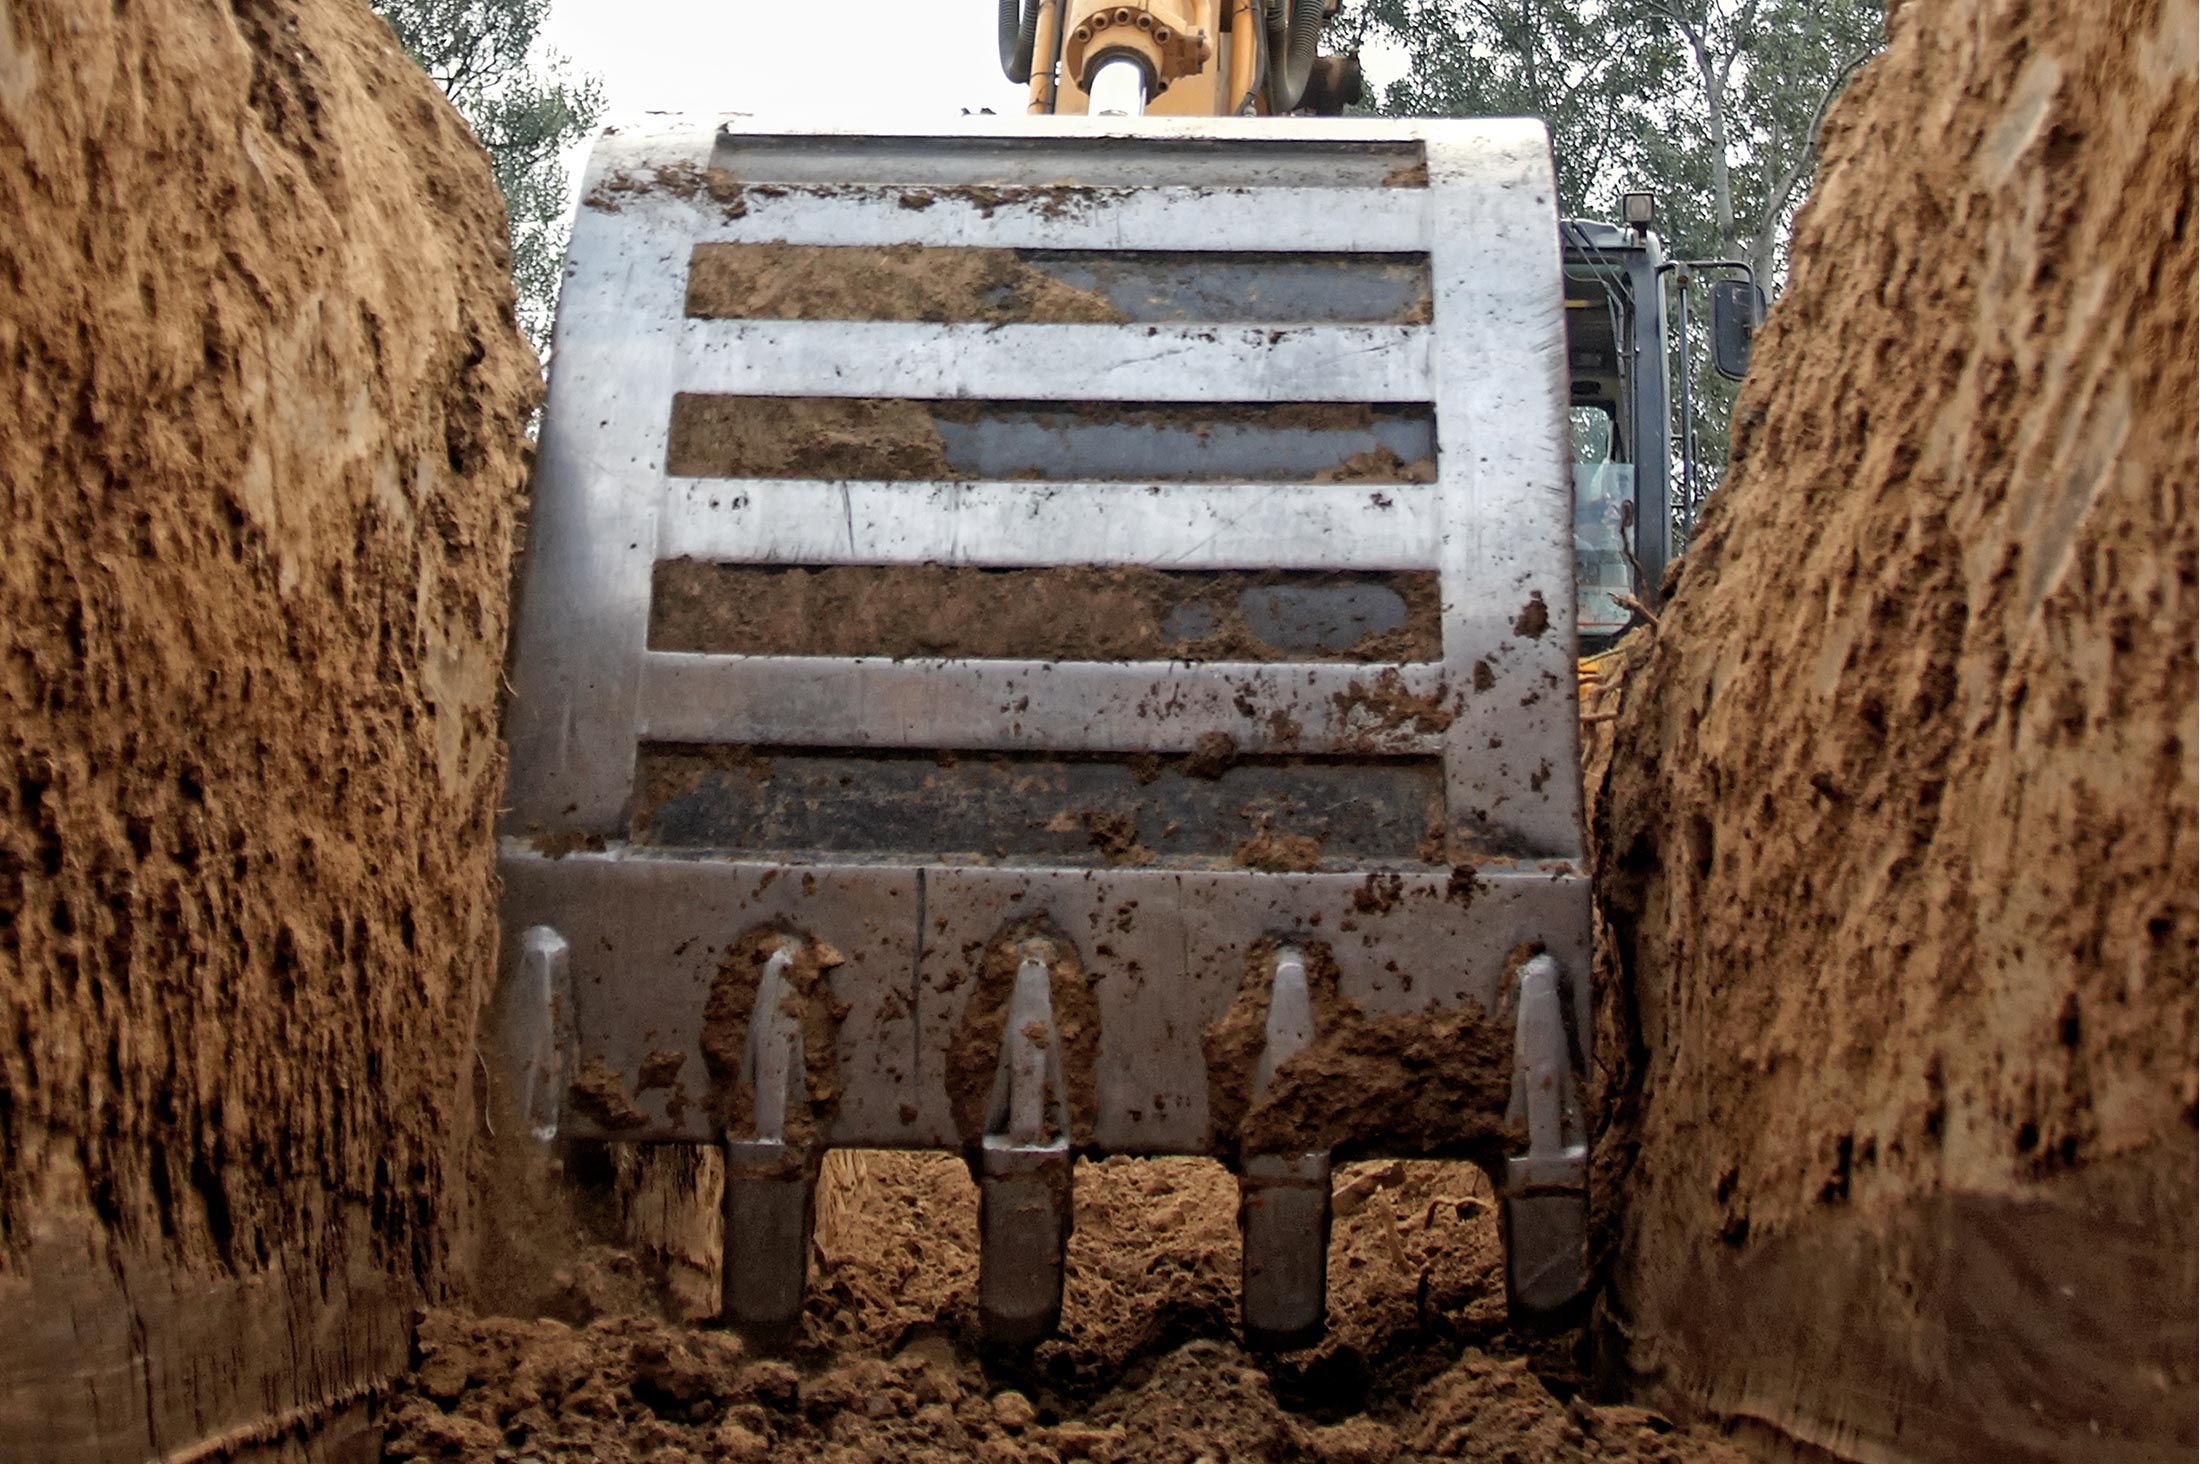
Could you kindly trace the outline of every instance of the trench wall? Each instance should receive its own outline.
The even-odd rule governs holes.
[[[366,6],[329,0],[7,1],[0,13],[0,926],[0,1458],[83,1460],[191,1457],[255,1440],[277,1446],[406,1366],[413,1306],[438,1293],[466,1226],[458,1185],[475,1102],[471,1040],[494,937],[490,819],[500,772],[496,698],[534,362],[513,324],[500,207],[482,153]]]
[[[1596,816],[1603,900],[1618,937],[1627,1099],[1605,1145],[1624,1215],[1604,1336],[1618,1382],[1671,1408],[1726,1419],[1772,1453],[1871,1460],[2141,1460],[2192,1456],[2195,1394],[2195,629],[2194,10],[2185,0],[1907,0],[1892,15],[1890,41],[1830,117],[1823,171],[1794,237],[1794,267],[1740,403],[1733,473],[1705,518],[1648,654],[1632,674]]]

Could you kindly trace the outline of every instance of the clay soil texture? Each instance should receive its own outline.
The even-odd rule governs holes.
[[[662,1319],[644,1304],[643,1266],[630,1253],[598,1253],[571,1276],[576,1303],[566,1322],[431,1313],[419,1339],[418,1367],[389,1406],[388,1459],[645,1461],[955,1459],[1006,1461],[1475,1460],[1741,1461],[1718,1436],[1634,1407],[1594,1407],[1577,1396],[1577,1333],[1523,1336],[1507,1328],[1495,1210],[1481,1171],[1465,1163],[1364,1163],[1339,1168],[1329,1266],[1330,1333],[1316,1348],[1269,1358],[1250,1356],[1235,1339],[1239,1251],[1236,1181],[1212,1161],[1118,1159],[1080,1166],[1063,1323],[1057,1337],[1019,1356],[988,1355],[976,1336],[976,1191],[958,1157],[842,1153],[826,1167],[807,1313],[798,1339],[769,1355],[725,1331]]]
[[[206,1458],[321,1418],[405,1365],[412,1313],[437,1294],[472,1242],[462,1192],[474,1110],[474,1023],[495,952],[492,820],[501,780],[498,704],[509,569],[540,379],[515,321],[505,221],[487,160],[463,123],[366,6],[283,0],[215,7],[158,0],[117,8],[31,0],[0,15],[0,646],[0,1309],[0,1460]]]

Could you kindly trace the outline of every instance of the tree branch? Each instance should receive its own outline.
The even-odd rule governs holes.
[[[1817,159],[1818,139],[1831,106],[1851,78],[1878,50],[1873,46],[1849,58],[1820,96],[1808,128],[1800,140],[1801,145],[1791,165],[1782,173],[1779,183],[1768,192],[1764,210],[1753,233],[1753,261],[1762,250],[1765,239],[1776,226],[1788,200],[1805,175],[1814,170]]]
[[[1722,88],[1731,78],[1732,69],[1747,46],[1742,37],[1755,35],[1756,17],[1760,0],[1746,0],[1740,15],[1733,24],[1729,38],[1731,43],[1720,66]]]

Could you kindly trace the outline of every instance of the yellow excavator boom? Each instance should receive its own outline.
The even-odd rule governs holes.
[[[1301,109],[1332,116],[1358,95],[1356,60],[1315,55],[1323,22],[1336,0],[1000,0],[1002,63],[1012,80],[1030,79],[1029,111],[1036,116],[1118,113],[1184,117],[1278,115]]]

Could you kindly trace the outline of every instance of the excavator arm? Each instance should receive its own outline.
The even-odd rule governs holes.
[[[1328,67],[1316,86],[1320,32],[1337,0],[999,0],[1002,64],[1011,81],[1031,83],[1029,110],[1036,115],[1105,115],[1230,116],[1285,115],[1303,107],[1332,116],[1347,99]]]

